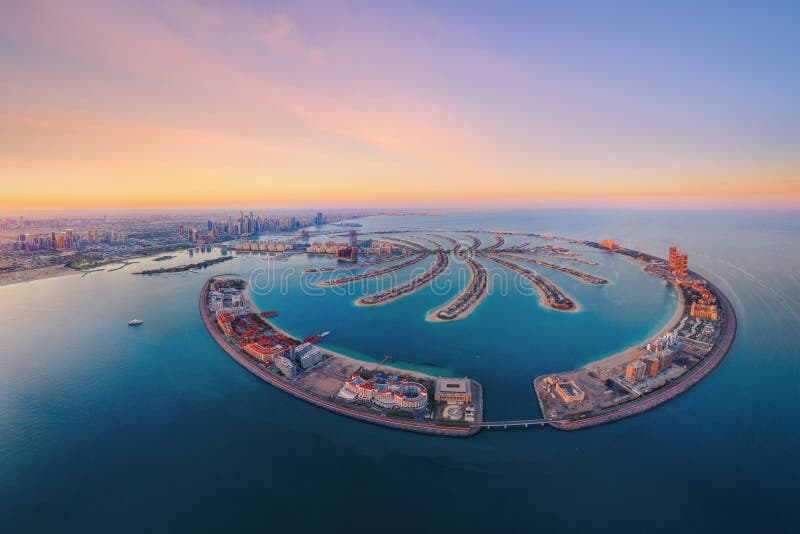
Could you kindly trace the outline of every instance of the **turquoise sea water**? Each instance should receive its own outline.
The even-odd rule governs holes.
[[[278,325],[300,336],[331,329],[328,347],[375,361],[388,354],[398,366],[474,377],[484,384],[487,418],[518,418],[539,414],[529,379],[543,373],[569,369],[622,349],[656,332],[671,316],[677,303],[673,291],[621,257],[585,251],[602,263],[597,267],[575,266],[612,280],[610,287],[594,287],[538,267],[582,306],[579,314],[554,313],[539,306],[537,297],[502,290],[502,269],[490,263],[494,291],[469,318],[448,324],[425,322],[425,314],[451,299],[466,280],[460,261],[435,285],[381,307],[356,307],[355,298],[378,287],[375,280],[349,294],[309,289],[296,273],[324,261],[299,257],[269,264],[262,256],[241,256],[198,273],[148,278],[129,275],[132,270],[188,261],[185,255],[159,265],[148,260],[115,272],[57,278],[0,288],[0,520],[12,531],[272,530],[343,530],[355,522],[390,532],[409,528],[526,531],[549,529],[573,531],[756,529],[790,530],[798,484],[800,351],[793,335],[800,323],[800,219],[796,213],[548,212],[376,218],[364,219],[364,231],[396,228],[514,230],[596,239],[612,238],[629,247],[664,256],[671,242],[688,251],[691,267],[722,287],[736,308],[741,326],[734,348],[722,366],[689,393],[649,413],[607,426],[571,433],[545,429],[484,432],[472,439],[435,438],[380,428],[327,413],[281,393],[244,371],[215,345],[198,318],[198,294],[205,280],[213,274],[238,273],[270,285],[252,298],[261,309],[279,309]],[[428,268],[428,260],[402,272],[399,279]],[[126,327],[132,316],[146,321],[140,329]]]

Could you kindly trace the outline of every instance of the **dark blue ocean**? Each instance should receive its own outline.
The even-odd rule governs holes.
[[[382,307],[356,307],[355,298],[376,288],[375,280],[346,293],[314,289],[298,275],[306,266],[332,263],[298,256],[284,262],[267,261],[263,255],[243,255],[200,272],[156,277],[131,276],[131,271],[216,257],[218,251],[156,263],[149,258],[114,272],[97,272],[0,287],[0,530],[5,532],[216,531],[452,531],[681,532],[793,530],[800,485],[800,345],[794,337],[800,327],[800,215],[796,212],[656,212],[646,211],[589,212],[553,211],[366,218],[361,229],[513,230],[599,240],[606,238],[663,257],[673,242],[689,254],[690,267],[719,285],[736,307],[740,327],[733,350],[718,369],[686,394],[654,411],[606,426],[571,433],[545,428],[484,432],[471,439],[436,438],[377,427],[325,412],[277,391],[237,366],[210,338],[198,315],[198,294],[208,276],[231,272],[264,284],[253,298],[260,308],[280,311],[275,323],[299,336],[330,330],[325,346],[372,362],[390,354],[392,365],[476,378],[484,385],[486,419],[537,417],[539,412],[529,380],[540,374],[568,370],[623,349],[654,334],[671,318],[677,304],[674,291],[619,256],[575,248],[600,266],[574,266],[611,280],[609,287],[588,286],[557,272],[537,268],[581,305],[577,314],[550,312],[497,266],[490,267],[493,292],[469,318],[451,323],[427,323],[424,316],[451,299],[467,279],[460,261],[435,284]],[[125,323],[134,316],[146,322],[135,330]],[[514,236],[509,243],[535,240]]]

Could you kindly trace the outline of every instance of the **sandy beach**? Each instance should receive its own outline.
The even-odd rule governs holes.
[[[343,367],[352,368],[349,374],[356,371],[360,367],[367,367],[371,365],[378,365],[378,361],[375,362],[362,360],[331,350],[318,345],[317,346],[321,351],[337,358],[336,364]],[[434,376],[419,372],[411,371],[393,366],[390,364],[384,363],[380,368],[389,370],[399,375],[414,377],[421,379],[434,380]],[[286,336],[296,339],[302,339],[302,338],[278,327],[272,322],[264,319],[274,330]],[[242,293],[248,305],[255,313],[261,312],[254,304],[250,298],[248,290],[246,288]]]
[[[61,266],[52,266],[39,268],[23,270],[0,274],[0,286],[9,285],[25,282],[31,282],[36,280],[84,273],[84,271],[80,271]]]
[[[632,359],[629,353],[632,347],[630,347],[622,351],[583,366],[583,368],[591,370],[609,369],[623,364]],[[648,339],[657,338],[674,329],[678,324],[684,315],[686,304],[683,292],[675,284],[671,284],[675,290],[679,300],[678,305],[673,315],[670,319],[655,335]],[[634,346],[639,346],[639,342]]]
[[[429,322],[439,323],[442,322],[450,322],[460,320],[469,316],[480,304],[486,297],[489,292],[488,287],[487,290],[477,299],[461,314],[457,318],[450,320],[445,320],[438,318],[437,314],[443,309],[447,308],[453,302],[458,298],[458,296],[446,304],[432,311],[427,314],[425,320]]]

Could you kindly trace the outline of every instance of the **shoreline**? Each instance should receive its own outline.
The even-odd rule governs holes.
[[[621,404],[614,409],[586,417],[580,417],[569,420],[553,421],[548,425],[559,430],[573,431],[609,423],[640,414],[655,408],[673,399],[692,388],[706,377],[722,363],[730,351],[734,343],[738,327],[737,318],[733,306],[724,294],[715,285],[707,281],[709,287],[713,289],[726,314],[726,325],[723,336],[708,355],[699,363],[679,378],[656,390],[647,393],[633,400]],[[538,377],[534,380],[542,379]]]
[[[452,426],[431,421],[408,420],[388,415],[382,415],[352,408],[332,402],[318,395],[297,387],[292,383],[277,377],[242,354],[229,343],[217,329],[209,314],[206,301],[210,279],[205,284],[200,293],[199,303],[201,318],[208,332],[217,343],[233,360],[260,379],[289,394],[298,399],[303,400],[333,413],[361,421],[395,429],[443,437],[470,437],[480,432],[481,428],[469,425]],[[334,357],[339,357],[338,353],[322,348]],[[284,333],[269,322],[264,321],[279,332]],[[249,295],[243,293],[247,302],[251,304]],[[413,373],[404,373],[408,376],[413,376]],[[349,361],[353,359],[342,356]]]
[[[447,307],[454,299],[443,306],[437,308],[430,312],[426,316],[425,321],[433,323],[447,323],[457,321],[465,318],[472,314],[478,307],[483,300],[488,296],[489,292],[488,289],[456,318],[449,320],[440,319],[437,315],[439,311]]]
[[[413,294],[417,291],[433,282],[444,270],[448,268],[449,262],[449,256],[445,253],[441,253],[444,260],[441,265],[436,262],[426,271],[413,279],[383,291],[390,291],[406,285],[417,279],[432,276],[429,280],[418,283],[416,286],[409,290],[383,300],[379,302],[371,303],[364,302],[364,299],[374,297],[377,293],[360,297],[355,301],[355,305],[361,307],[368,307],[381,306],[387,304],[396,300]]]
[[[477,309],[480,304],[488,295],[489,291],[485,292],[456,318],[449,320],[440,319],[437,315],[439,311],[447,307],[454,299],[443,306],[437,308],[430,312],[426,316],[425,321],[433,323],[447,323],[457,321],[465,318],[472,314]]]
[[[572,303],[572,307],[568,309],[560,308],[553,306],[540,284],[530,279],[527,275],[523,274],[515,269],[507,266],[502,262],[513,263],[501,258],[494,258],[487,255],[480,255],[478,257],[494,263],[517,274],[519,276],[528,281],[535,288],[539,298],[538,305],[548,310],[566,313],[577,313],[582,311],[580,304],[574,299],[547,279],[538,274],[538,272],[513,264],[520,269],[530,272],[546,280],[555,287],[561,294],[566,299]]]
[[[497,255],[503,258],[533,265],[556,271],[581,282],[588,285],[599,286],[604,286],[611,285],[610,281],[602,277],[567,267],[536,259],[537,258],[527,258],[518,254],[504,253],[498,253]],[[596,278],[597,282],[587,280],[587,277]]]
[[[456,321],[466,318],[474,312],[489,292],[488,273],[482,265],[472,258],[469,261],[474,261],[480,268],[484,270],[484,275],[486,278],[486,287],[482,294],[476,299],[456,317],[452,319],[442,319],[438,317],[438,314],[449,307],[460,298],[463,293],[472,285],[476,276],[474,270],[470,269],[472,273],[472,277],[466,288],[452,299],[443,305],[429,312],[425,318],[425,322],[438,323],[444,323]],[[469,266],[469,264],[461,255],[461,260]]]
[[[672,330],[678,325],[687,311],[686,300],[683,293],[677,285],[671,282],[667,282],[675,291],[678,298],[678,304],[675,311],[672,316],[667,322],[656,334],[649,336],[643,341],[635,344],[623,350],[597,360],[588,363],[580,367],[580,369],[596,370],[605,367],[620,365],[627,359],[622,357],[627,356],[628,352],[648,339],[659,337]]]
[[[28,283],[46,279],[72,275],[83,274],[90,271],[82,271],[62,266],[50,266],[9,272],[0,274],[0,286],[8,286],[23,283]]]
[[[370,364],[378,365],[380,361],[370,362],[329,349],[319,345],[320,344],[314,344],[321,350],[351,363],[365,368]],[[417,371],[411,371],[400,368],[384,363],[380,368],[390,369],[399,373],[423,379],[432,380],[437,377]],[[274,330],[288,337],[296,339],[303,339],[279,327],[272,321],[266,321]],[[249,292],[249,287],[247,287],[242,292],[243,297],[249,308],[255,311],[260,309],[252,302]]]
[[[705,278],[701,277],[705,282],[707,287],[716,297],[720,307],[724,312],[722,330],[715,344],[702,360],[682,374],[666,381],[658,388],[641,393],[634,390],[636,397],[598,410],[557,417],[547,417],[542,388],[542,381],[553,375],[570,375],[581,372],[592,374],[601,374],[605,369],[617,367],[627,362],[631,351],[642,343],[637,343],[624,350],[584,365],[574,370],[537,376],[531,381],[540,412],[545,421],[549,419],[548,425],[555,429],[571,431],[605,424],[646,412],[677,397],[698,383],[720,365],[732,348],[737,332],[737,318],[733,306],[721,290]],[[664,280],[673,287],[678,297],[678,304],[674,313],[663,327],[652,337],[657,338],[677,328],[688,310],[688,302],[680,286],[671,279],[646,271],[647,264],[623,254],[628,259],[640,264],[643,272]]]
[[[67,264],[33,268],[34,269],[25,269],[3,273],[0,273],[0,287],[5,286],[70,275],[73,274],[80,274],[84,275],[88,273],[101,271],[112,272],[120,269],[130,264],[139,262],[131,261],[164,253],[164,251],[157,251],[144,254],[133,253],[128,257],[108,260],[97,265],[104,268],[87,270],[75,269],[67,266]],[[176,252],[188,250],[184,245],[167,251],[172,252]],[[123,264],[122,267],[111,269],[106,269],[105,266]]]
[[[384,276],[399,270],[413,266],[427,258],[431,254],[426,254],[420,253],[419,257],[415,257],[411,256],[405,261],[398,264],[380,268],[374,271],[369,271],[349,276],[320,281],[315,284],[315,287],[324,288],[335,287],[346,285]],[[352,278],[349,280],[345,279]]]

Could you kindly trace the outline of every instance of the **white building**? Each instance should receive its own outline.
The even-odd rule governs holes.
[[[356,398],[363,401],[368,401],[384,408],[412,409],[416,410],[426,408],[428,400],[428,391],[423,385],[403,379],[399,382],[378,383],[375,379],[365,380],[356,372],[351,378],[346,381],[339,396],[346,399]]]
[[[301,355],[299,361],[300,365],[303,369],[307,369],[318,363],[322,360],[322,353],[317,349],[313,349],[308,351]]]
[[[278,356],[274,361],[276,367],[288,378],[293,378],[296,373],[296,367],[294,363],[288,358],[284,356]]]
[[[313,348],[311,344],[306,342],[299,345],[293,348],[292,352],[294,359],[298,359],[302,356],[308,352]]]

